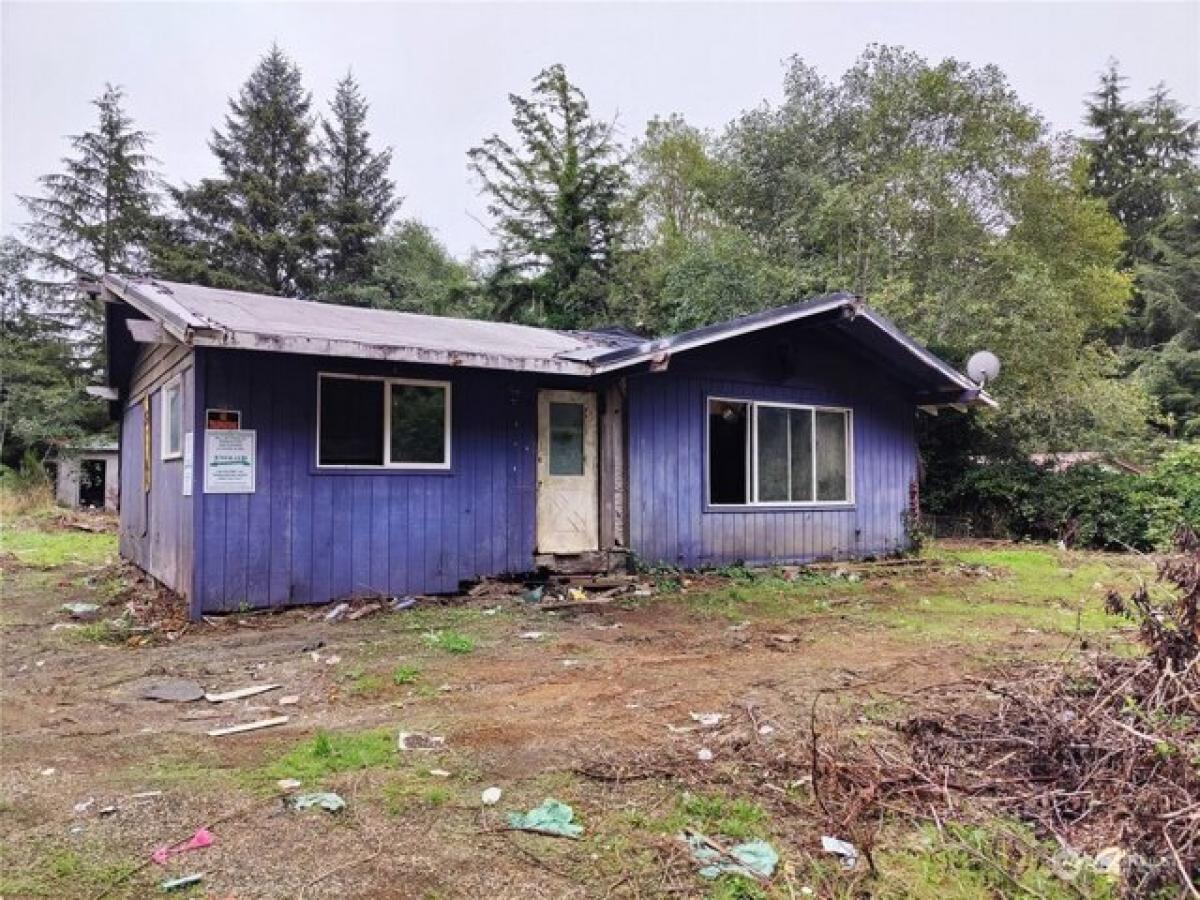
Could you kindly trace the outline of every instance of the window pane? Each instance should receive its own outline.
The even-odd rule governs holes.
[[[812,410],[792,410],[790,412],[791,446],[791,501],[796,502],[812,501],[813,497],[812,442]]]
[[[391,462],[396,463],[410,463],[441,464],[446,461],[445,432],[446,416],[446,390],[440,386],[393,384],[391,388]]]
[[[325,465],[353,465],[376,466],[383,464],[383,382],[379,381],[337,378],[322,378],[320,382],[320,414],[319,463]]]
[[[789,498],[788,426],[789,411],[778,407],[760,406],[757,411],[757,457],[758,501],[763,502],[787,502]]]
[[[168,411],[168,453],[179,453],[182,449],[182,414],[181,391],[177,386],[167,391]]]
[[[747,504],[747,479],[748,403],[708,400],[709,441],[709,499],[712,504]]]
[[[584,466],[585,406],[577,403],[562,403],[550,402],[549,407],[549,423],[550,435],[549,458],[549,475],[584,475]]]
[[[845,501],[848,497],[846,459],[846,415],[841,412],[817,411],[816,416],[816,443],[817,499],[821,501]]]

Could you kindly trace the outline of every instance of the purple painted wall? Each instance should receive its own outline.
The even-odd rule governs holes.
[[[203,611],[234,610],[240,607],[321,602],[354,595],[452,592],[467,578],[531,569],[534,537],[535,419],[537,381],[526,375],[486,371],[367,363],[360,361],[241,351],[205,351],[201,368],[205,406],[241,409],[243,428],[257,431],[257,489],[253,495],[203,494],[195,591]],[[452,380],[452,466],[449,472],[316,470],[314,456],[317,371],[332,371]]]
[[[747,337],[672,360],[668,372],[631,377],[628,388],[630,500],[630,545],[642,561],[692,568],[741,562],[760,564],[884,554],[903,549],[907,545],[904,521],[911,483],[917,475],[913,404],[891,373],[880,370],[876,364],[810,330],[790,339]],[[848,407],[853,410],[854,502],[853,507],[748,509],[706,508],[706,400],[708,396]]]
[[[120,445],[121,449],[119,539],[120,553],[165,585],[185,597],[191,597],[193,550],[193,497],[183,495],[183,464],[181,459],[162,460],[161,455],[161,434],[162,386],[177,375],[181,377],[185,431],[191,431],[194,417],[194,369],[192,353],[177,354],[167,359],[142,347],[141,357],[134,368],[134,392],[126,403],[121,423]],[[151,476],[149,492],[143,489],[143,402],[145,396],[150,400]]]
[[[196,559],[192,613],[314,602],[358,595],[453,592],[467,579],[532,569],[535,540],[536,398],[539,387],[576,387],[601,391],[604,384],[511,373],[379,363],[260,352],[209,350],[198,352],[195,418],[198,435],[203,407],[240,409],[243,428],[257,431],[257,491],[246,495],[202,494],[202,441],[197,441]],[[892,552],[902,547],[909,486],[916,474],[912,402],[891,373],[881,372],[845,347],[821,343],[811,336],[791,339],[790,374],[782,374],[779,339],[742,339],[673,360],[669,372],[628,376],[629,515],[631,548],[641,560],[690,566],[796,560]],[[721,511],[705,510],[705,398],[711,395],[850,406],[854,409],[855,505],[847,509]],[[317,470],[314,463],[317,371],[452,380],[452,468],[447,472]],[[140,478],[138,447],[127,442],[124,475],[134,487]],[[124,428],[140,435],[136,410],[130,409]]]

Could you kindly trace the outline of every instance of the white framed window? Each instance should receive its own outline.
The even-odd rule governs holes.
[[[707,500],[711,507],[853,505],[853,413],[849,408],[814,406],[718,397],[706,399],[707,471]]]
[[[450,382],[327,373],[318,373],[317,393],[316,464],[318,468],[365,468],[435,470],[449,469],[451,461],[451,386]]]
[[[180,459],[183,455],[183,395],[181,378],[177,376],[162,386],[160,393],[161,410],[160,415],[160,456],[162,460]]]

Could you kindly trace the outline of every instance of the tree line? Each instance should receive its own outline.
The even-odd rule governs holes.
[[[538,73],[525,94],[510,94],[511,127],[483,139],[465,155],[494,227],[495,246],[465,261],[455,259],[422,222],[401,218],[391,151],[368,130],[369,104],[351,75],[340,81],[326,110],[316,110],[298,65],[275,46],[252,71],[208,141],[219,173],[195,184],[169,185],[158,175],[149,135],[128,118],[121,89],[109,86],[97,100],[96,127],[71,140],[71,152],[23,203],[30,219],[20,238],[5,241],[0,268],[4,457],[101,426],[77,388],[96,373],[98,313],[70,287],[79,275],[118,272],[356,305],[507,320],[567,329],[620,323],[654,334],[685,329],[834,290],[854,290],[955,365],[985,346],[1004,360],[999,414],[924,422],[926,455],[951,467],[974,455],[1074,449],[1145,448],[1155,436],[1200,436],[1200,194],[1196,127],[1162,87],[1144,101],[1132,100],[1115,64],[1083,105],[1089,132],[1081,138],[1055,134],[995,67],[930,61],[901,48],[871,45],[840,79],[828,79],[796,57],[785,72],[783,102],[746,110],[717,133],[697,128],[676,114],[653,119],[634,141],[594,113],[561,64]]]

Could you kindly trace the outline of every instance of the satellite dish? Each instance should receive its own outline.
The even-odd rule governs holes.
[[[993,380],[998,376],[1001,367],[998,357],[992,352],[985,350],[977,352],[970,357],[966,366],[966,373],[971,380],[982,386]]]

